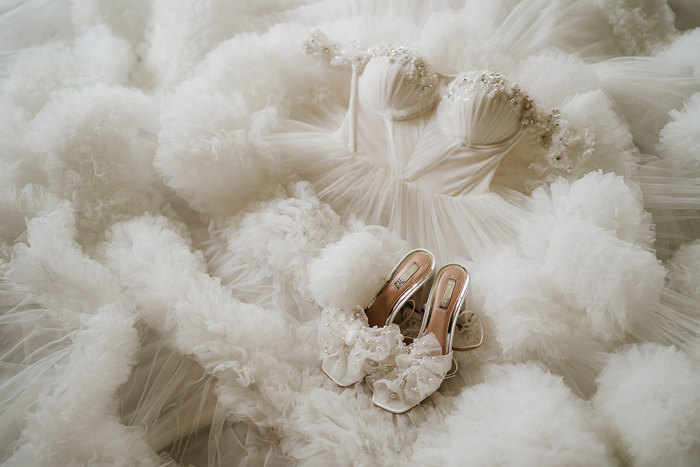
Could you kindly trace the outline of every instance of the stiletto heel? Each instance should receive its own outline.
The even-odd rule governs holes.
[[[457,264],[449,264],[440,269],[431,287],[418,337],[395,358],[396,367],[381,377],[373,380],[374,393],[372,401],[377,406],[393,413],[404,413],[428,397],[439,388],[452,366],[453,358],[453,350],[471,350],[478,347],[483,340],[483,329],[479,318],[481,336],[478,344],[462,348],[453,348],[453,341],[456,329],[458,316],[463,313],[462,308],[466,295],[470,275],[465,268]]]
[[[434,256],[428,250],[417,249],[410,252],[401,259],[388,276],[387,280],[367,307],[358,306],[351,310],[324,310],[323,318],[326,336],[322,368],[328,377],[340,386],[345,387],[362,380],[365,376],[385,367],[388,361],[401,345],[402,338],[398,325],[392,323],[413,294],[431,278],[435,268]]]

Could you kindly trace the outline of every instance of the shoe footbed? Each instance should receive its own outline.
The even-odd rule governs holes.
[[[440,275],[436,279],[437,283],[435,292],[432,297],[432,303],[429,304],[431,311],[426,329],[424,334],[434,333],[442,348],[443,355],[449,352],[446,348],[448,331],[450,327],[450,322],[461,292],[464,288],[467,279],[467,275],[464,269],[457,267],[448,267],[440,271]],[[454,280],[455,284],[448,302],[446,308],[441,307],[441,303],[450,279]]]
[[[401,265],[388,283],[383,287],[373,304],[365,311],[368,318],[369,326],[386,326],[386,321],[399,298],[404,292],[428,274],[432,265],[432,258],[423,252],[414,252],[403,260]],[[398,289],[395,284],[397,280],[410,271],[414,264],[418,264],[418,268]]]

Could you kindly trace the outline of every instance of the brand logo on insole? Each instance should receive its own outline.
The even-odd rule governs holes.
[[[456,279],[448,279],[447,285],[444,292],[439,306],[443,309],[447,309],[449,305],[454,289],[456,285]]]
[[[420,267],[418,263],[413,262],[409,268],[407,268],[405,272],[394,282],[394,286],[399,289],[418,271]]]

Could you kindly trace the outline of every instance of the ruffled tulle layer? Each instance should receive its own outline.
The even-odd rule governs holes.
[[[285,164],[302,178],[312,182],[321,199],[331,205],[341,214],[359,216],[365,223],[382,225],[398,233],[413,248],[423,247],[432,250],[442,262],[461,257],[471,259],[484,254],[497,245],[507,244],[513,240],[526,213],[526,196],[512,190],[503,190],[499,193],[489,193],[474,197],[452,197],[427,191],[390,173],[387,169],[377,166],[366,158],[343,149],[333,135],[321,129],[293,122],[281,122],[293,128],[307,130],[276,134],[271,137],[271,150],[277,152]]]

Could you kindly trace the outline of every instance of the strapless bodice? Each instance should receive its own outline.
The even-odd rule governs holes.
[[[379,116],[393,120],[407,120],[420,116],[434,107],[438,96],[438,81],[437,77],[422,60],[407,52],[397,56],[377,56],[368,62],[358,82],[358,93],[360,104],[366,109],[374,112]]]
[[[357,84],[358,101],[356,109],[358,152],[378,165],[389,169],[393,174],[433,192],[454,196],[485,193],[501,160],[519,139],[522,133],[530,102],[517,87],[510,86],[500,75],[486,72],[471,72],[458,76],[447,86],[439,100],[438,81],[424,63],[420,62],[421,69],[417,72],[415,62],[394,60],[387,57],[376,57],[368,62]]]
[[[403,174],[404,178],[430,191],[456,196],[468,194],[481,194],[487,192],[494,175],[503,158],[519,140],[529,117],[529,101],[517,88],[511,87],[498,75],[485,72],[471,72],[458,77],[450,83],[436,112],[434,120],[424,133],[416,147]]]
[[[359,154],[369,159],[376,165],[387,169],[396,174],[402,173],[426,125],[439,97],[439,78],[422,59],[408,49],[403,48],[393,49],[385,48],[373,51],[374,55],[368,62],[359,76],[354,79],[350,107],[341,131],[342,137],[353,151],[356,147]]]

